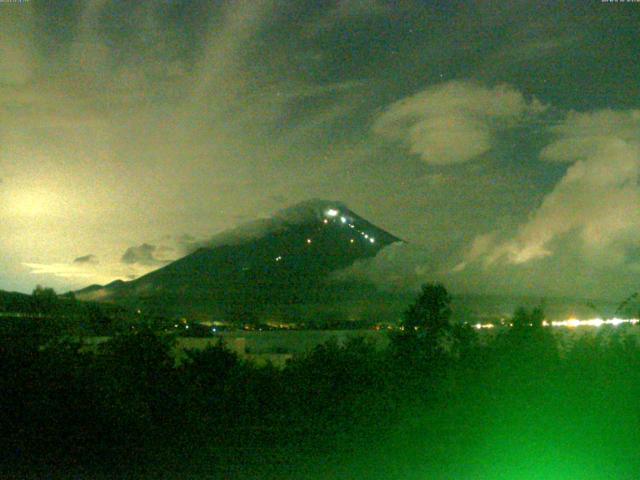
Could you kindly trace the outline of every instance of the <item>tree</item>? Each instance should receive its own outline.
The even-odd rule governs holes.
[[[531,326],[535,328],[542,327],[543,322],[545,318],[545,315],[542,306],[538,306],[534,307],[529,316]]]
[[[405,380],[415,379],[420,384],[428,378],[432,381],[444,373],[451,355],[451,349],[455,341],[450,320],[452,312],[451,307],[451,297],[444,286],[439,283],[428,283],[421,286],[421,291],[415,301],[404,313],[404,318],[401,324],[402,330],[391,335],[392,352],[399,368],[398,373],[405,376]]]
[[[512,323],[514,328],[521,329],[526,327],[541,328],[545,315],[543,309],[540,305],[536,307],[530,312],[520,305],[515,311],[512,318]]]
[[[523,328],[529,325],[529,314],[523,306],[520,306],[516,308],[512,317],[512,324],[514,328]]]
[[[58,297],[54,289],[44,287],[38,284],[31,294],[36,312],[50,314],[55,310],[59,303]]]
[[[428,336],[437,337],[451,329],[450,318],[452,313],[451,306],[451,297],[444,286],[439,283],[429,283],[422,285],[421,292],[415,302],[404,314],[404,320],[402,325],[406,331],[424,331]]]

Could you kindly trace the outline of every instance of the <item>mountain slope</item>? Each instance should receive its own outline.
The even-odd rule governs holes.
[[[76,292],[77,298],[113,302],[166,314],[198,315],[211,318],[223,318],[229,320],[252,320],[268,311],[311,304],[327,304],[345,301],[348,296],[347,286],[325,282],[329,274],[353,264],[356,260],[374,256],[382,248],[400,239],[372,224],[338,202],[316,200],[299,204],[275,214],[272,218],[253,222],[216,236],[206,245],[186,256],[131,282],[114,282],[104,287],[92,286]]]

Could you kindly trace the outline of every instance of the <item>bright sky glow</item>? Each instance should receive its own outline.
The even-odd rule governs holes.
[[[60,199],[52,192],[42,189],[37,190],[29,190],[19,191],[15,193],[9,207],[9,212],[19,216],[35,217],[39,217],[54,213],[59,207]]]

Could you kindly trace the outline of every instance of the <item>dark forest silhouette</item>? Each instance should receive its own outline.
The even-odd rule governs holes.
[[[127,475],[136,478],[406,478],[402,472],[421,471],[421,478],[493,478],[500,473],[506,478],[529,478],[508,473],[510,468],[522,468],[534,455],[536,471],[581,478],[579,468],[599,469],[607,478],[624,478],[640,466],[640,457],[633,450],[640,440],[637,421],[640,386],[640,352],[631,326],[604,329],[593,335],[576,336],[569,345],[542,325],[543,311],[518,309],[513,316],[514,327],[490,337],[479,337],[473,329],[450,323],[451,299],[443,285],[427,284],[406,311],[401,330],[393,334],[388,348],[380,349],[360,338],[343,344],[329,342],[291,360],[284,368],[260,367],[239,358],[222,344],[200,351],[187,351],[177,363],[175,356],[176,336],[157,332],[151,325],[121,330],[96,350],[86,349],[77,335],[51,334],[58,298],[45,288],[34,291],[35,311],[49,316],[4,323],[0,339],[1,477],[43,478],[47,475],[118,478]],[[583,467],[555,453],[570,444]],[[89,307],[83,314],[101,316]]]

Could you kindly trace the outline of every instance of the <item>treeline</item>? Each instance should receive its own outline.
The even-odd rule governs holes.
[[[522,478],[633,478],[639,467],[640,355],[633,326],[610,328],[593,333],[561,338],[539,324],[539,312],[518,312],[522,321],[494,337],[478,337],[474,329],[450,324],[451,299],[442,285],[427,285],[405,314],[402,331],[394,332],[388,349],[380,350],[360,339],[341,345],[330,342],[294,359],[285,368],[259,367],[243,361],[220,345],[201,351],[188,351],[178,364],[174,358],[175,337],[146,328],[122,332],[90,352],[72,337],[52,337],[45,345],[33,339],[41,337],[5,331],[0,338],[1,478],[285,478],[289,479]]]
[[[168,319],[147,314],[142,315],[138,311],[107,303],[77,301],[72,292],[60,295],[51,288],[38,285],[30,295],[0,291],[0,335],[18,334],[23,335],[27,332],[32,335],[40,335],[43,339],[68,335],[77,337],[106,336],[127,331],[138,326],[145,325],[158,331],[172,324]]]

